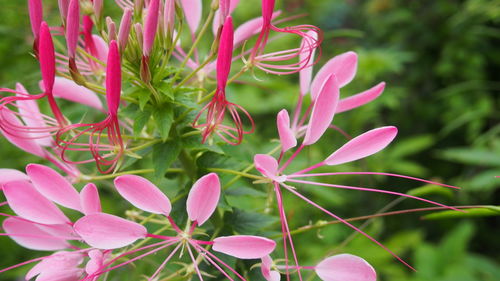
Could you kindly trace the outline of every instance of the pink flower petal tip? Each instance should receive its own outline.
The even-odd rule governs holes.
[[[268,255],[275,249],[276,243],[272,240],[263,237],[242,235],[237,235],[233,236],[219,237],[213,240],[213,250],[241,259],[258,259]]]
[[[342,254],[334,256],[325,259],[318,264],[315,269],[316,272],[321,279],[325,281],[376,281],[376,273],[372,266],[362,258],[348,254]]]
[[[215,173],[211,173],[206,175],[201,178],[194,184],[189,193],[186,204],[187,212],[190,220],[196,221],[198,225],[201,225],[207,221],[216,209],[220,196],[221,190],[219,177]]]

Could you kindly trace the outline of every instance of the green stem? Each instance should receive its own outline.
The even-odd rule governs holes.
[[[151,141],[138,146],[127,149],[129,151],[136,151],[141,150],[156,144],[162,142],[162,140],[158,139],[156,139]]]
[[[82,175],[80,179],[82,181],[88,182],[89,181],[103,180],[110,179],[123,175],[134,174],[142,174],[153,173],[155,169],[141,169],[137,170],[134,170],[121,172],[108,175],[96,176],[92,176]],[[171,169],[167,169],[166,173],[180,173],[184,172],[184,170],[179,168],[169,168]]]
[[[212,172],[216,172],[227,173],[237,175],[240,177],[244,177],[257,180],[265,180],[266,178],[252,174],[251,174],[244,172],[237,171],[229,169],[217,168],[209,168],[208,170]]]

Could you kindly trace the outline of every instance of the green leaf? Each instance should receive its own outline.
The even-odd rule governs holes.
[[[416,196],[417,197],[425,197],[432,194],[441,195],[451,198],[453,197],[453,192],[450,188],[430,184],[421,187],[412,189],[407,192],[408,195]]]
[[[151,115],[151,111],[146,108],[144,110],[140,111],[138,110],[134,117],[133,132],[135,137],[139,136],[143,129],[146,125],[149,120]]]
[[[176,140],[170,140],[165,142],[154,145],[153,150],[153,163],[155,171],[154,174],[157,179],[161,178],[165,174],[167,170],[178,157],[181,150],[181,146]]]
[[[500,216],[500,206],[484,206],[484,207],[465,209],[464,212],[453,211],[451,210],[437,212],[433,213],[423,216],[424,219],[434,220],[435,219],[441,219],[460,218],[481,217],[496,216]]]
[[[170,129],[174,120],[173,109],[170,104],[164,104],[158,108],[153,109],[153,115],[159,133],[162,139],[165,140],[168,138]]]
[[[466,164],[486,166],[500,166],[500,157],[498,157],[498,154],[492,151],[483,149],[457,148],[452,148],[440,152],[439,155],[443,158],[448,160]]]
[[[234,212],[229,215],[228,216],[229,223],[237,233],[248,234],[255,234],[259,233],[263,229],[270,226],[279,221],[278,217],[274,217],[254,212],[249,212],[238,209],[234,209]]]

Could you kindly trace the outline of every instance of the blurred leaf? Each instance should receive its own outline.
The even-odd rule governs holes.
[[[228,221],[235,231],[240,234],[256,234],[268,227],[279,221],[277,217],[268,216],[260,213],[243,211],[243,210],[235,208],[233,213],[228,216]]]
[[[171,105],[172,104],[164,104],[159,107],[154,109],[153,112],[153,117],[154,117],[157,128],[162,139],[165,140],[168,138],[170,129],[171,128],[174,116],[173,115],[173,109]]]
[[[483,206],[485,207],[476,208],[464,209],[464,212],[455,211],[451,210],[437,212],[433,213],[423,216],[424,219],[434,220],[435,219],[448,219],[476,217],[500,216],[500,206]]]
[[[427,196],[436,194],[437,195],[441,195],[450,198],[452,198],[454,194],[451,188],[445,187],[430,184],[424,186],[412,189],[407,192],[408,195],[410,195],[418,197],[425,197]]]
[[[490,151],[482,149],[460,148],[452,148],[441,151],[438,155],[443,158],[452,161],[460,162],[460,163],[476,165],[485,166],[500,166],[500,159],[499,155]]]
[[[153,146],[153,166],[155,171],[154,174],[157,179],[163,177],[167,170],[171,165],[177,158],[181,150],[181,146],[178,141],[174,140],[169,140],[164,143],[160,143]]]

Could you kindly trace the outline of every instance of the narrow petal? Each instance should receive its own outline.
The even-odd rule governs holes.
[[[31,154],[44,158],[46,155],[46,153],[42,146],[33,139],[32,135],[20,130],[16,132],[13,136],[12,132],[6,131],[0,127],[0,131],[4,136],[7,140],[22,150]],[[14,113],[10,109],[4,108],[0,110],[0,118],[3,118],[5,122],[16,126],[22,127],[23,125]]]
[[[119,107],[121,91],[121,66],[120,57],[116,41],[111,41],[108,56],[107,62],[106,77],[106,98],[108,106],[108,109],[111,114],[116,115]]]
[[[317,40],[317,33],[311,31],[307,33],[310,37],[304,37],[302,44],[302,48],[306,48],[306,51],[299,53],[299,62],[307,62],[304,64],[309,66],[302,68],[299,73],[300,81],[300,90],[301,88],[300,94],[305,95],[309,92],[311,84],[314,58],[316,49],[312,50],[312,52],[307,51],[308,46],[310,46],[314,44],[310,38]],[[309,61],[306,60],[309,55]]]
[[[103,62],[105,62],[108,56],[109,51],[109,47],[105,40],[102,37],[95,34],[92,34],[92,38],[94,42],[96,49],[96,54],[94,54],[97,58]]]
[[[213,240],[213,250],[238,258],[243,259],[258,259],[270,254],[274,250],[276,243],[272,240],[263,237],[242,235],[236,235],[234,236],[219,237]]]
[[[321,89],[323,82],[332,74],[336,74],[339,85],[339,89],[352,81],[356,73],[357,69],[357,54],[354,52],[347,52],[336,56],[333,58],[324,65],[316,75],[311,85],[311,96],[313,100],[315,100]]]
[[[103,109],[102,103],[97,94],[90,90],[84,87],[77,84],[73,81],[62,77],[56,77],[53,90],[53,95],[67,100],[85,105],[101,110]],[[45,90],[42,80],[39,85],[41,90],[45,92]]]
[[[219,27],[225,20],[227,16],[231,15],[231,14],[237,6],[238,5],[240,0],[221,0],[219,3],[219,9],[217,10],[213,20],[212,30],[214,35],[216,35]]]
[[[261,272],[264,277],[267,281],[280,281],[281,277],[280,273],[276,271],[272,271],[271,269],[272,261],[271,257],[268,255],[267,255],[261,259],[262,261],[261,268]]]
[[[97,188],[94,183],[89,183],[81,190],[80,195],[80,203],[84,214],[87,215],[93,214],[102,212],[99,194]]]
[[[285,152],[294,147],[297,145],[297,141],[293,132],[290,127],[290,120],[288,112],[284,109],[278,113],[277,118],[277,126],[281,144],[282,146],[282,151]]]
[[[187,211],[190,221],[196,221],[198,225],[202,225],[212,214],[215,210],[218,203],[221,191],[220,182],[218,177],[216,173],[211,173],[202,177],[194,184],[189,193],[186,204]]]
[[[237,28],[234,33],[234,48],[238,48],[241,44],[260,32],[262,27],[263,21],[262,17],[258,17],[250,20],[244,23]],[[277,11],[273,13],[272,17],[273,19],[280,15],[282,11]]]
[[[384,90],[385,86],[385,82],[381,82],[375,86],[365,91],[346,98],[340,100],[336,110],[336,113],[344,112],[359,107],[368,103],[372,101],[380,96]]]
[[[9,182],[20,181],[29,181],[29,177],[27,175],[20,171],[14,169],[0,168],[0,188],[5,184]]]
[[[147,231],[145,227],[137,223],[115,216],[103,213],[87,215],[77,221],[74,226],[75,231],[79,234],[86,243],[93,247],[100,249],[114,249],[123,247],[131,244],[139,239],[145,238],[147,234]]]
[[[153,183],[142,177],[134,175],[124,175],[116,178],[114,182],[116,188],[120,195],[136,207],[140,209],[151,213],[169,215],[171,210],[171,204],[167,196],[162,193]]]
[[[316,142],[324,133],[328,128],[332,122],[339,99],[339,85],[335,75],[331,74],[325,81],[315,101],[303,143],[305,145],[310,145]]]
[[[81,210],[80,201],[80,197],[78,193],[71,183],[53,169],[43,165],[35,164],[30,164],[26,166],[26,171],[32,182],[34,187],[44,196],[50,200],[65,207],[79,211]]]
[[[278,172],[278,163],[275,158],[269,155],[265,154],[258,154],[254,156],[254,163],[256,168],[261,174],[270,179],[274,181],[281,182],[285,181],[286,177],[284,176],[277,176]]]
[[[9,206],[16,214],[25,219],[44,224],[62,224],[70,222],[70,221],[55,205],[36,190],[30,183],[22,181],[10,182],[4,185],[3,191],[9,205]]]
[[[325,259],[318,264],[315,269],[316,272],[321,279],[325,281],[376,281],[376,273],[372,266],[362,258],[348,254],[342,254],[334,256]]]
[[[393,141],[397,134],[397,128],[392,126],[388,126],[371,130],[360,135],[351,140],[329,156],[324,162],[326,165],[336,165],[353,161],[369,156],[378,152],[384,148]]]
[[[78,278],[82,271],[83,270],[76,268],[82,263],[84,255],[81,253],[77,252],[59,251],[44,259],[36,265],[26,274],[25,279],[29,280],[38,275],[36,281],[76,281],[81,278]]]
[[[10,238],[23,247],[34,250],[49,251],[59,250],[67,248],[70,244],[64,239],[56,237],[42,230],[34,223],[14,217],[9,217],[3,221],[2,226],[6,234],[8,234]]]
[[[202,14],[202,1],[200,0],[180,0],[181,5],[185,15],[187,23],[190,29],[192,34],[196,33],[197,30],[199,26]]]

